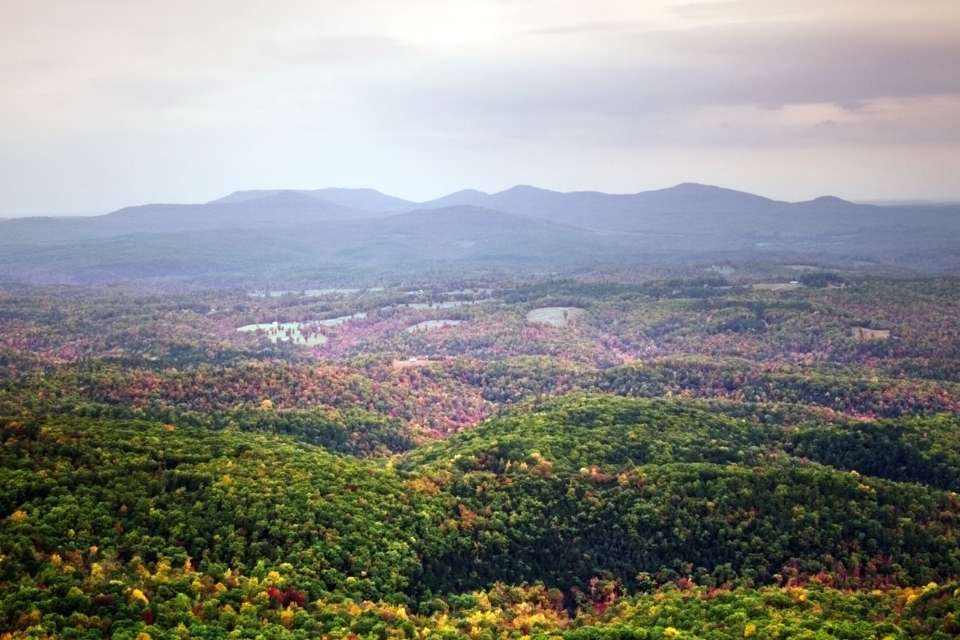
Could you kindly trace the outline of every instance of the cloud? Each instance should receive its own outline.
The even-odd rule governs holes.
[[[113,184],[132,170],[117,163],[132,150],[147,157],[191,156],[191,162],[145,165],[140,171],[166,171],[167,178],[136,177],[135,187],[171,199],[214,196],[221,185],[249,188],[251,180],[303,179],[305,187],[349,178],[373,187],[404,179],[412,192],[433,196],[443,184],[453,187],[529,181],[530,160],[548,156],[554,172],[600,186],[622,158],[683,148],[676,171],[681,180],[714,174],[721,149],[752,167],[769,162],[769,153],[798,146],[853,161],[871,146],[914,154],[933,191],[948,189],[928,169],[960,136],[960,4],[948,1],[849,0],[845,2],[766,0],[699,2],[612,0],[587,4],[577,0],[464,0],[455,4],[438,0],[332,2],[243,0],[173,1],[153,5],[107,0],[6,3],[0,10],[0,168],[11,203],[0,209],[35,208],[51,196],[43,169],[85,152],[99,160],[63,177],[63,187],[118,204],[146,199]],[[102,195],[94,171],[118,176]],[[215,184],[202,162],[220,163]]]
[[[467,54],[435,64],[432,68],[443,81],[430,83],[431,98],[460,107],[488,110],[528,108],[543,112],[571,110],[630,115],[660,110],[693,109],[709,105],[739,104],[777,107],[788,104],[828,102],[852,106],[881,98],[960,94],[960,29],[903,34],[895,26],[800,24],[716,26],[685,30],[646,32],[614,32],[576,47],[557,41],[556,33],[543,37],[552,41],[546,46],[484,52],[485,56]]]

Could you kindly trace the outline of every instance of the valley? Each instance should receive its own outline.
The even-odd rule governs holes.
[[[112,287],[13,287],[0,293],[0,423],[3,433],[0,620],[17,638],[35,634],[170,638],[213,636],[673,638],[709,630],[717,638],[819,633],[847,637],[947,637],[956,631],[960,569],[960,372],[959,281],[952,277],[900,280],[818,271],[772,279],[770,269],[739,264],[725,276],[618,282],[593,274],[585,278],[521,282],[478,276],[333,287],[319,281],[290,289],[245,287],[158,292]]]
[[[960,1],[758,0],[529,0],[183,1],[45,0],[0,4],[0,640],[952,640],[960,637]]]

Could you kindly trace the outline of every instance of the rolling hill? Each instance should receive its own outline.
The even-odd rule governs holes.
[[[216,228],[214,219],[193,220],[183,208],[174,209],[170,217],[178,232],[138,231],[116,235],[81,234],[78,240],[34,245],[19,244],[0,248],[0,271],[13,280],[36,283],[55,282],[90,284],[109,281],[193,277],[237,277],[323,269],[360,273],[421,270],[443,266],[494,267],[527,265],[560,267],[572,261],[579,264],[606,256],[617,246],[594,232],[518,215],[469,207],[453,207],[444,209],[418,210],[368,220],[326,216],[340,209],[288,209],[289,216],[271,224],[263,217],[253,216],[236,221],[236,226]],[[145,216],[147,211],[159,214],[169,211],[162,206],[143,210],[117,212],[116,216],[136,216],[137,220],[124,220],[118,224],[131,229],[162,229],[157,217]],[[220,216],[226,207],[237,213],[233,204],[203,208]]]
[[[553,637],[575,623],[567,638],[678,638],[710,627],[717,638],[751,637],[760,626],[791,636],[811,637],[810,629],[826,629],[824,637],[875,638],[897,629],[889,620],[916,627],[919,637],[951,637],[924,633],[923,621],[955,631],[956,584],[950,582],[960,566],[956,496],[922,484],[892,482],[805,462],[772,448],[763,428],[731,421],[671,404],[577,396],[555,400],[545,412],[514,415],[427,451],[426,461],[415,449],[401,470],[385,459],[352,457],[271,433],[195,428],[130,419],[56,417],[34,422],[0,419],[4,446],[0,452],[4,597],[0,603],[0,624],[26,637],[41,624],[51,637],[102,636],[226,637],[230,630],[274,637],[427,637],[413,626],[448,629],[438,637],[521,637],[517,634],[465,633],[497,623],[538,630],[536,637]],[[655,623],[663,633],[645,633]]]

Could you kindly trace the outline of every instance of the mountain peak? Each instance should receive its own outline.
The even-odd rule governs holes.
[[[449,194],[428,202],[420,203],[420,208],[435,208],[462,205],[470,205],[481,206],[485,204],[491,196],[484,192],[474,189],[464,189]]]
[[[552,191],[531,185],[521,184],[520,185],[516,185],[498,193],[497,195],[505,194],[530,193],[554,193]]]
[[[835,196],[825,195],[809,200],[796,203],[797,206],[814,209],[825,209],[854,208],[862,206]]]
[[[824,204],[839,204],[848,205],[853,203],[838,197],[830,195],[824,195],[813,199],[809,202]]]
[[[719,190],[723,188],[716,186],[693,182],[682,182],[668,188],[670,190],[686,190],[690,191],[713,190]]]
[[[277,191],[265,193],[257,197],[251,198],[246,201],[251,202],[268,202],[278,204],[328,204],[319,199],[301,191],[291,190],[277,190]]]
[[[667,188],[653,191],[664,193],[668,192],[684,194],[697,195],[736,194],[760,198],[762,197],[751,193],[714,185],[692,182],[683,182]]]
[[[357,187],[353,188],[341,187],[327,187],[325,188],[318,189],[314,192],[321,193],[351,193],[375,195],[383,196],[388,195],[376,189],[368,187]]]

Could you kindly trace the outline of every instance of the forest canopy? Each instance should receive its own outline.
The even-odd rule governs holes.
[[[960,632],[960,386],[957,282],[946,278],[911,282],[818,275],[784,289],[733,284],[721,278],[671,279],[632,284],[569,281],[366,290],[315,295],[211,291],[144,293],[27,289],[4,293],[0,305],[0,623],[5,638],[455,638],[948,638]],[[292,328],[324,339],[296,345]],[[259,322],[270,329],[236,330]]]

